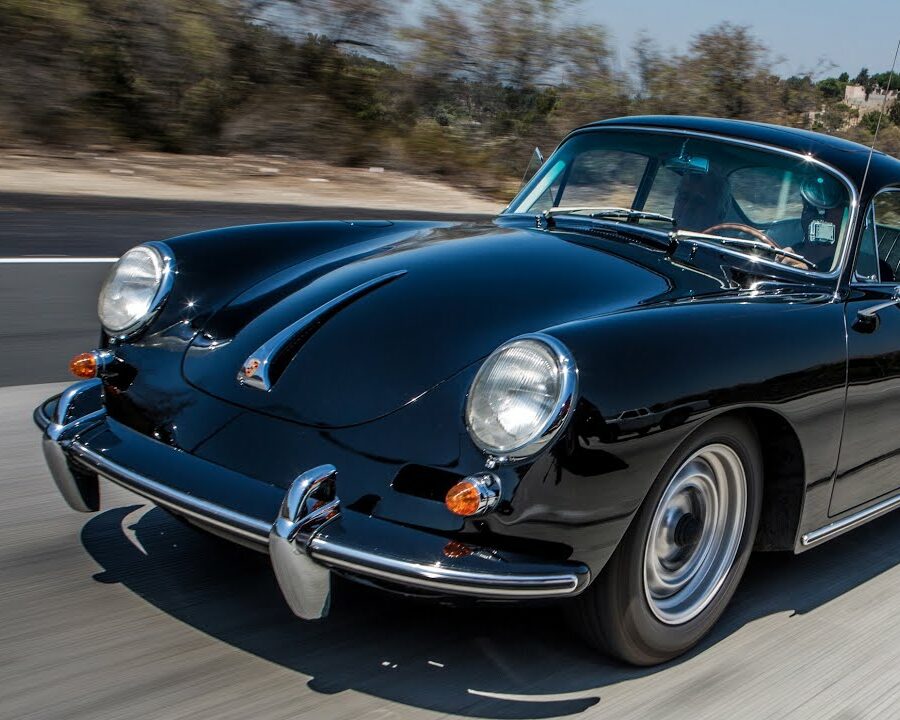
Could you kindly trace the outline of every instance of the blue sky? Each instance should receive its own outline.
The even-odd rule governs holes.
[[[683,50],[693,35],[721,21],[751,26],[755,35],[771,48],[774,55],[785,59],[776,69],[782,76],[818,69],[817,76],[831,75],[827,63],[837,64],[836,75],[845,70],[854,76],[863,65],[875,72],[889,69],[900,34],[900,0],[740,0],[636,0],[612,2],[605,0],[584,0],[571,14],[606,26],[612,36],[612,44],[617,53],[620,67],[629,71],[631,60],[629,49],[636,35],[643,29],[665,49]],[[413,12],[428,5],[427,0],[413,0],[407,10]]]

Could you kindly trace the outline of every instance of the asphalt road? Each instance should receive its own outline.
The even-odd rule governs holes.
[[[457,215],[438,212],[421,212],[367,209],[350,207],[308,207],[293,205],[127,199],[84,196],[55,196],[0,192],[0,256],[42,255],[97,256],[119,255],[139,242],[162,239],[183,233],[225,226],[280,221],[320,219],[474,219],[486,217],[477,215]]]
[[[64,379],[64,359],[95,341],[94,297],[107,264],[0,264],[0,345],[4,387],[0,387],[0,718],[66,720],[117,718],[267,719],[514,718],[582,717],[627,719],[892,718],[900,717],[900,514],[891,515],[801,556],[756,555],[727,615],[696,653],[661,668],[637,670],[616,665],[583,646],[566,627],[557,606],[452,608],[405,600],[346,583],[337,586],[332,616],[318,624],[297,621],[284,606],[265,557],[209,539],[120,488],[103,485],[103,510],[91,516],[69,510],[53,487],[42,458],[31,408],[64,385],[35,385],[45,379]],[[14,241],[33,251],[60,252],[71,235],[70,254],[117,253],[137,241],[219,223],[192,204],[170,205],[170,212],[133,216],[114,203],[108,215],[73,200],[13,212],[7,195],[0,230],[0,256],[16,255]]]
[[[900,701],[900,525],[892,515],[803,555],[756,555],[730,610],[707,642],[689,657],[661,668],[638,670],[617,666],[584,647],[567,629],[556,606],[452,608],[405,600],[347,583],[337,586],[332,616],[318,623],[299,622],[285,608],[265,557],[207,538],[116,486],[103,485],[103,510],[92,516],[68,510],[49,479],[30,417],[33,406],[61,385],[0,388],[0,718],[98,720],[103,718],[322,719],[587,717],[625,719],[897,718]]]

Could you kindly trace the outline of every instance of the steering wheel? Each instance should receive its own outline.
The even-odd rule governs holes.
[[[747,234],[751,236],[755,239],[768,245],[776,249],[784,249],[764,232],[754,227],[740,223],[721,223],[710,227],[703,231],[704,234],[712,234],[717,231],[726,230],[730,230]],[[815,264],[805,259],[801,260],[788,256],[780,256],[777,261],[802,269],[815,268]]]
[[[754,227],[740,223],[721,223],[710,227],[703,231],[704,234],[712,234],[716,231],[725,230],[730,230],[745,233],[760,241],[777,249],[782,247],[778,244],[762,231]]]

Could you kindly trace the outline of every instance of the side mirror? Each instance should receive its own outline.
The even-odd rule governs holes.
[[[544,157],[539,148],[535,147],[530,158],[521,182],[521,186],[524,186],[537,172],[544,163]]]

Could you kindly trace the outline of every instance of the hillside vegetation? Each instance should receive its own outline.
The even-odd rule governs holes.
[[[472,173],[483,191],[504,192],[517,182],[532,144],[548,150],[572,127],[591,120],[633,113],[701,114],[807,126],[869,142],[874,125],[867,120],[848,130],[841,86],[848,78],[779,77],[772,68],[773,53],[747,28],[722,23],[694,37],[684,55],[666,53],[648,36],[637,40],[631,68],[616,70],[604,27],[576,23],[577,12],[562,12],[577,3],[548,0],[434,0],[412,26],[402,3],[371,0],[0,0],[0,143],[81,147],[96,144],[180,153],[276,152],[352,166],[377,165],[414,173],[456,177]],[[881,128],[879,146],[900,155],[900,110]]]

